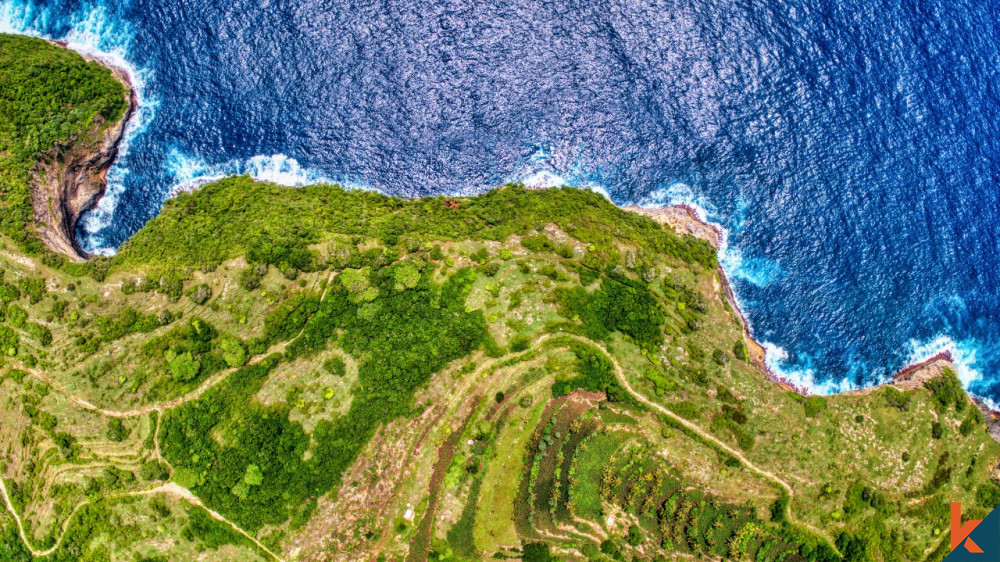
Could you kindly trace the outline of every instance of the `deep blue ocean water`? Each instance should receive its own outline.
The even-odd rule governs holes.
[[[585,186],[604,191],[615,203],[694,203],[729,232],[722,258],[758,339],[767,343],[772,368],[820,392],[880,382],[908,363],[948,348],[958,360],[965,384],[982,397],[1000,398],[1000,2],[979,0],[806,2],[608,1],[533,2],[528,0],[435,1],[259,0],[0,0],[0,29],[60,39],[131,69],[142,96],[141,112],[129,127],[126,150],[109,175],[110,192],[78,233],[87,249],[110,252],[144,224],[175,191],[228,173],[246,173],[292,185],[328,180],[400,195],[477,192],[510,180]]]

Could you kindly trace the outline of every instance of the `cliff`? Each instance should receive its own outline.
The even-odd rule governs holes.
[[[80,217],[95,206],[104,194],[106,187],[106,175],[117,155],[128,121],[136,106],[136,98],[128,77],[122,70],[111,67],[112,73],[126,88],[128,108],[118,122],[109,124],[97,115],[90,130],[71,142],[56,147],[42,156],[32,174],[33,206],[36,227],[41,238],[49,248],[74,260],[82,262],[91,257],[76,243],[75,232]]]

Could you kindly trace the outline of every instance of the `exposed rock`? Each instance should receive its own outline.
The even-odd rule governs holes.
[[[79,218],[87,211],[93,208],[104,194],[106,187],[106,175],[115,158],[128,121],[135,107],[135,97],[127,75],[118,69],[111,68],[113,75],[126,86],[129,105],[121,120],[109,127],[101,118],[96,119],[92,130],[82,138],[75,139],[66,146],[59,146],[49,153],[44,155],[33,173],[33,206],[36,228],[43,242],[51,249],[67,256],[75,261],[81,262],[91,257],[76,243],[75,232]]]

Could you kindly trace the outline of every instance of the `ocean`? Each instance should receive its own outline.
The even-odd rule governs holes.
[[[0,30],[57,39],[130,70],[139,91],[142,107],[128,129],[123,153],[110,172],[108,196],[85,219],[77,236],[88,250],[110,254],[155,214],[170,195],[225,175],[244,173],[291,186],[326,181],[403,196],[476,193],[512,180],[535,185],[566,184],[599,190],[617,204],[689,203],[727,232],[721,260],[772,369],[813,392],[834,392],[883,382],[901,367],[947,349],[959,365],[962,381],[975,395],[1000,402],[1000,4],[995,1],[955,1],[731,2],[638,0],[633,2],[494,0],[469,1],[227,0],[0,0]]]

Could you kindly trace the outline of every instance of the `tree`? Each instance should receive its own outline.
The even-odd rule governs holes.
[[[212,289],[207,284],[199,284],[192,289],[190,293],[190,298],[196,305],[204,305],[213,295]]]
[[[224,360],[228,366],[233,368],[241,366],[245,364],[248,358],[248,353],[245,344],[238,338],[231,336],[225,336],[219,340],[219,347]]]
[[[186,382],[195,378],[200,370],[201,363],[193,358],[191,352],[186,352],[177,354],[171,350],[166,352],[165,356],[174,381],[179,382]]]

